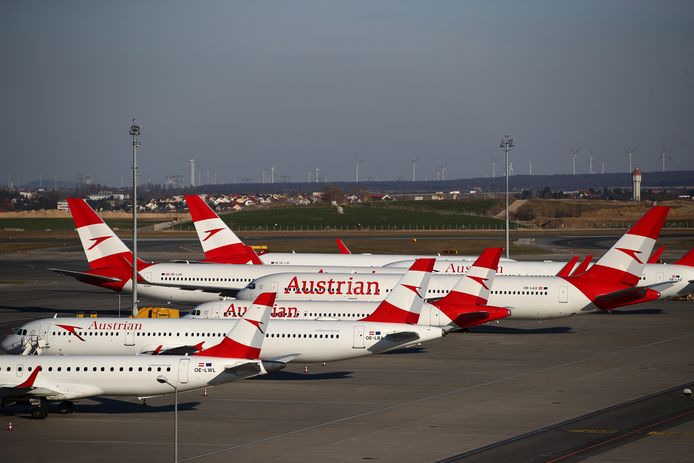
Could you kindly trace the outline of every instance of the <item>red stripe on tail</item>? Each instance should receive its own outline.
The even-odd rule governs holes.
[[[418,258],[408,270],[413,271],[432,272],[434,267],[435,262],[435,258]]]
[[[191,217],[194,222],[205,220],[209,219],[218,218],[218,216],[209,206],[206,202],[196,195],[186,195],[185,199],[188,206]]]
[[[80,228],[85,226],[103,223],[103,221],[87,204],[84,200],[77,198],[68,198],[67,200],[72,217],[76,228]]]
[[[656,240],[664,223],[670,208],[665,206],[654,206],[635,224],[628,230],[627,234],[642,236]]]
[[[694,267],[694,249],[692,249],[680,259],[678,261],[674,262],[674,264],[687,266]]]
[[[503,248],[486,248],[477,259],[473,265],[475,267],[480,267],[490,269],[496,271],[498,267],[498,263],[503,250]]]

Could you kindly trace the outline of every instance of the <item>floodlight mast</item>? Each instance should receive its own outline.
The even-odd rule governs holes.
[[[139,137],[141,133],[141,126],[135,123],[133,118],[129,133],[132,137],[133,163],[133,216],[132,239],[132,249],[133,253],[132,264],[132,312],[133,316],[137,315],[137,265],[137,172],[138,168],[137,163],[137,148],[142,145],[139,142]]]
[[[505,253],[507,260],[509,257],[510,243],[510,236],[509,231],[510,227],[509,212],[509,151],[515,146],[512,138],[507,133],[502,139],[500,145],[505,154],[505,163],[506,167],[505,174],[505,243]]]

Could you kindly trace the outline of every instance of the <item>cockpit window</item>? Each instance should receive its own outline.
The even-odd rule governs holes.
[[[253,282],[252,282],[248,284],[246,288],[252,290],[256,289],[256,284]]]

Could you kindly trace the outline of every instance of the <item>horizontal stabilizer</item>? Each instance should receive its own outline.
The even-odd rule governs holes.
[[[48,268],[48,270],[65,275],[72,277],[84,282],[97,284],[107,282],[122,282],[122,279],[116,277],[112,277],[101,275],[62,269],[52,268]]]
[[[246,378],[259,375],[262,371],[259,362],[248,362],[242,364],[233,366],[225,367],[225,373],[229,374],[233,374],[240,378]]]
[[[601,309],[606,310],[611,310],[618,307],[654,300],[660,296],[660,292],[648,287],[631,287],[595,297],[594,304]]]

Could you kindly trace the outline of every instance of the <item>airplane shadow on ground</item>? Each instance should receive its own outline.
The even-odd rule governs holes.
[[[171,413],[174,409],[174,404],[150,405],[151,404],[144,405],[140,402],[133,402],[102,397],[96,397],[88,399],[98,403],[85,403],[75,402],[75,413],[97,413],[114,414]],[[2,414],[8,416],[15,416],[23,418],[30,419],[31,407],[25,404],[14,404],[3,409]],[[190,402],[179,402],[178,407],[179,411],[196,410],[201,402],[199,401],[192,401]],[[54,414],[58,414],[56,409],[58,402],[54,403],[50,403],[47,407],[49,415]]]
[[[490,334],[502,334],[506,335],[511,334],[523,335],[554,334],[562,334],[573,333],[572,328],[563,326],[559,327],[527,328],[527,329],[497,326],[491,326],[485,325],[483,326],[474,327],[469,330],[469,334],[479,333]],[[450,333],[453,334],[466,334],[461,332]]]
[[[599,314],[606,315],[656,315],[665,314],[665,311],[661,309],[619,309],[609,312],[602,312]]]
[[[377,355],[389,355],[410,354],[414,354],[425,353],[426,351],[427,350],[423,347],[417,346],[416,347],[412,347],[404,349],[400,349],[388,352],[383,353]]]
[[[259,376],[249,379],[249,381],[304,381],[327,380],[338,380],[350,378],[353,372],[345,371],[341,371],[318,373],[309,373],[285,371],[278,371],[267,375]],[[321,368],[323,367],[317,366],[313,368]]]

